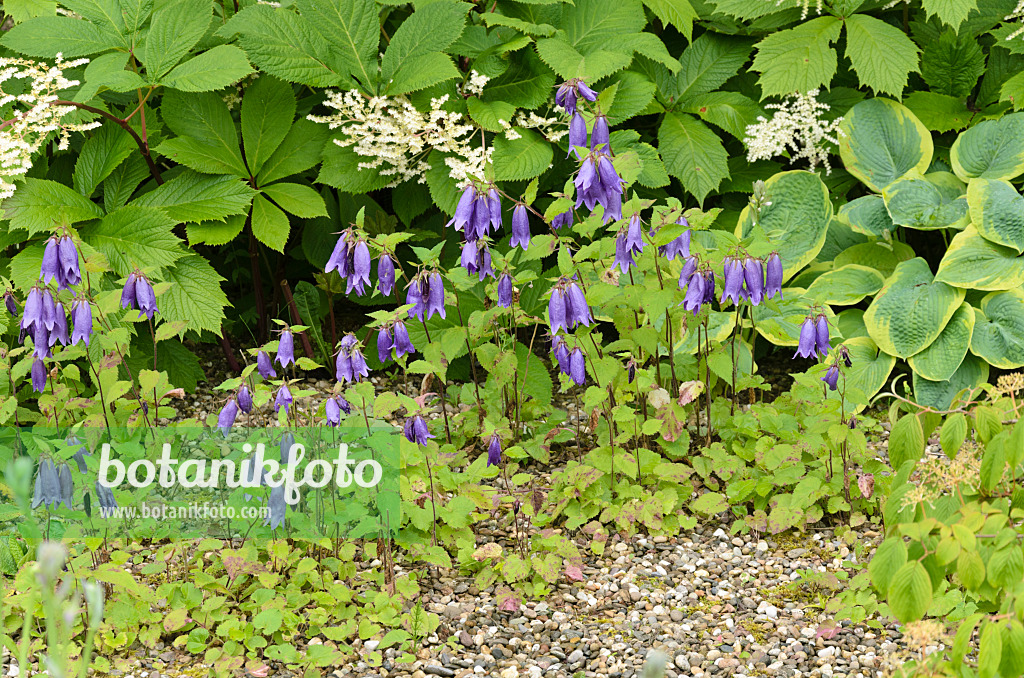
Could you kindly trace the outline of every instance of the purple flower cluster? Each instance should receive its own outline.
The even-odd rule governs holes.
[[[576,114],[578,97],[581,97],[590,102],[596,101],[597,97],[597,93],[591,89],[579,78],[575,78],[562,83],[556,91],[555,98],[556,105],[564,109],[570,115]]]
[[[604,208],[603,223],[621,219],[622,181],[616,172],[609,155],[603,152],[593,152],[584,159],[574,181],[577,193],[575,208],[585,205],[591,211],[599,204]]]
[[[690,258],[690,249],[692,234],[691,230],[688,228],[677,237],[665,245],[659,247],[657,251],[671,261],[678,256],[685,258]],[[680,216],[676,223],[680,225],[689,226],[688,220],[683,216]],[[657,232],[657,228],[652,228],[650,235],[653,239]]]
[[[583,385],[586,380],[585,356],[581,349],[577,347],[570,351],[564,339],[560,335],[555,335],[552,340],[552,352],[559,366],[560,372],[568,376],[578,385]]]
[[[412,343],[404,322],[397,321],[389,324],[382,325],[378,333],[377,341],[378,357],[382,364],[386,364],[391,358],[392,350],[395,354],[395,360],[399,360],[405,355],[412,354],[416,350]]]
[[[347,400],[340,394],[337,394],[328,398],[325,403],[325,417],[328,425],[333,427],[340,425],[341,413],[351,414],[351,407]]]
[[[623,274],[628,273],[631,266],[635,265],[632,255],[642,253],[644,246],[640,218],[639,214],[634,213],[630,219],[627,227],[619,230],[616,240],[616,252],[612,269],[618,266]]]
[[[66,289],[81,282],[78,252],[71,237],[67,235],[59,237],[53,236],[47,242],[44,251],[41,268],[41,273],[44,284],[49,284],[53,279],[57,281],[58,291]]]
[[[828,321],[824,314],[807,315],[801,326],[798,348],[793,357],[811,358],[819,354],[823,357],[827,356],[830,349],[829,330]]]
[[[434,314],[438,314],[443,320],[446,316],[442,275],[437,271],[423,271],[412,279],[407,291],[406,304],[414,304],[408,312],[409,317],[413,317],[420,321],[429,320]]]
[[[492,266],[492,260],[489,248],[485,240],[481,239],[473,241],[466,241],[462,247],[460,262],[463,268],[465,268],[469,274],[478,274],[480,282],[487,277],[494,277],[494,272]]]
[[[355,291],[357,296],[362,296],[365,287],[370,285],[371,256],[366,240],[360,237],[351,229],[347,229],[339,238],[326,266],[326,272],[336,270],[341,278],[347,281],[346,294]]]
[[[428,440],[436,437],[428,431],[429,429],[426,422],[421,415],[417,415],[405,421],[403,432],[406,439],[410,442],[424,446],[428,444]]]
[[[354,334],[348,333],[339,343],[339,349],[336,360],[336,377],[339,382],[357,382],[363,377],[368,376],[368,367],[361,352],[359,343]]]
[[[144,316],[151,320],[158,310],[156,300],[155,293],[151,284],[147,277],[139,271],[134,271],[127,278],[121,295],[121,309],[131,309],[140,311],[139,320]]]
[[[765,300],[781,294],[782,270],[781,261],[777,253],[773,253],[766,261],[748,256],[742,259],[735,257],[727,257],[724,261],[724,288],[721,303],[728,299],[737,305],[741,299],[746,300],[756,306]]]
[[[551,334],[556,334],[561,328],[571,332],[579,323],[587,327],[591,324],[591,315],[583,291],[573,279],[561,278],[552,289],[548,307],[549,322]]]
[[[447,225],[454,225],[455,230],[464,231],[466,242],[472,242],[487,236],[492,230],[497,231],[502,228],[502,211],[500,195],[493,186],[486,191],[477,188],[476,184],[470,184],[464,189],[456,208],[455,214]]]

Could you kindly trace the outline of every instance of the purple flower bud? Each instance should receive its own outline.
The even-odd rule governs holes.
[[[464,189],[459,201],[454,215],[449,224],[454,226],[455,230],[462,231],[467,224],[470,224],[473,217],[474,205],[477,196],[476,187],[471,184]]]
[[[278,351],[275,360],[279,364],[284,368],[288,367],[291,364],[295,363],[294,352],[294,339],[291,330],[283,330],[280,336]]]
[[[71,336],[71,344],[76,344],[80,341],[83,341],[87,347],[90,341],[92,331],[93,319],[90,302],[85,297],[77,297],[72,301],[71,313],[73,326],[73,330]]]
[[[139,320],[144,316],[151,319],[158,310],[156,302],[155,293],[148,279],[144,276],[140,275],[136,280],[136,301],[137,309],[140,311]]]
[[[631,359],[627,364],[627,382],[631,384],[634,382],[636,375],[636,365],[635,360]]]
[[[744,280],[749,296],[750,301],[754,306],[759,305],[764,297],[764,268],[760,259],[756,259],[748,256],[744,261],[743,269]]]
[[[582,80],[578,80],[576,84],[576,88],[580,96],[581,96],[588,101],[593,102],[597,99],[597,93],[588,87]]]
[[[829,390],[833,391],[837,391],[837,384],[839,376],[839,370],[838,365],[834,364],[829,367],[825,375],[825,376],[820,379],[828,385]]]
[[[327,398],[325,405],[325,413],[327,424],[332,427],[340,425],[341,408],[335,397]]]
[[[394,346],[396,353],[396,360],[405,355],[414,354],[415,348],[411,341],[408,331],[404,322],[398,320],[394,326]]]
[[[13,293],[8,289],[4,294],[4,301],[7,312],[12,316],[16,316],[18,312],[18,308]]]
[[[59,285],[58,289],[65,289],[72,285],[78,285],[81,281],[78,252],[71,237],[65,235],[58,241],[58,250],[60,265]]]
[[[45,389],[48,374],[42,359],[36,358],[33,363],[31,369],[31,381],[35,392],[42,393]]]
[[[137,274],[133,272],[127,278],[122,292],[121,301],[121,309],[136,308],[136,284]]]
[[[444,290],[442,277],[439,272],[435,271],[430,274],[429,292],[426,301],[426,317],[428,320],[436,313],[444,320],[446,316],[444,301]],[[488,256],[487,264],[489,267],[490,261]]]
[[[586,380],[585,358],[583,352],[577,347],[570,353],[569,360],[569,375],[574,382],[578,385],[583,385]]]
[[[848,348],[844,345],[840,345],[838,350],[839,356],[844,362],[845,367],[849,368],[853,365]]]
[[[355,245],[353,249],[353,268],[352,273],[348,278],[346,293],[350,293],[354,290],[357,296],[362,296],[365,287],[370,285],[369,277],[371,268],[371,259],[368,246],[365,240],[359,240]]]
[[[731,300],[733,304],[738,304],[740,300],[740,294],[744,281],[744,275],[743,266],[739,259],[729,257],[724,260],[724,276],[723,293],[720,303],[724,304],[727,299]]]
[[[489,189],[487,199],[490,223],[491,227],[496,231],[502,229],[502,211],[500,194],[496,188],[493,187]]]
[[[47,240],[42,260],[41,271],[41,278],[45,284],[50,284],[55,278],[58,282],[58,287],[63,279],[60,273],[60,267],[58,241],[57,237],[54,236]]]
[[[293,398],[288,387],[286,382],[279,389],[276,395],[275,402],[275,414],[279,411],[283,406],[287,414],[293,401]]]
[[[33,354],[36,358],[41,359],[46,358],[51,356],[50,345],[50,333],[45,324],[38,323],[34,326],[32,334],[34,346]]]
[[[234,423],[238,413],[238,406],[235,399],[231,397],[219,413],[218,418],[217,426],[225,437],[227,437],[231,428]]]
[[[526,207],[522,204],[517,204],[513,211],[512,218],[512,237],[509,246],[514,247],[520,246],[525,252],[529,246],[530,238],[529,218]]]
[[[566,157],[568,158],[574,151],[574,147],[585,147],[587,144],[587,126],[582,116],[577,111],[573,116],[570,122],[569,131],[569,150]],[[577,152],[578,157],[580,152]]]
[[[557,286],[552,289],[548,309],[550,330],[552,334],[556,334],[559,330],[567,327],[567,314],[568,298],[564,290]]]
[[[334,396],[337,401],[342,412],[346,414],[351,414],[351,405],[342,395],[338,394],[339,395]]]
[[[606,115],[598,114],[595,119],[591,135],[590,146],[591,150],[610,153],[610,136],[608,123]]]
[[[394,262],[390,255],[385,252],[380,255],[377,266],[378,284],[378,289],[383,296],[390,296],[393,290],[395,282],[395,267]]]
[[[806,317],[801,326],[798,349],[793,357],[799,356],[803,358],[809,358],[814,357],[816,340],[815,319],[811,316]]]
[[[488,455],[487,466],[500,466],[501,462],[501,445],[499,436],[495,434],[491,437],[488,449]]]
[[[394,338],[386,325],[380,328],[377,339],[377,345],[379,362],[385,364],[390,360],[391,352],[394,347]]]
[[[705,284],[704,289],[705,296],[704,297],[704,303],[712,303],[715,299],[715,295],[716,283],[714,273],[709,269],[704,272],[704,280]]]
[[[251,394],[248,387],[243,385],[239,390],[236,397],[239,408],[244,412],[247,413],[251,412],[253,408],[253,402]]]
[[[777,294],[781,297],[782,292],[781,289],[783,274],[783,269],[780,257],[777,252],[773,252],[768,258],[766,264],[766,274],[765,299],[771,299]]]
[[[266,379],[277,376],[271,360],[268,354],[263,350],[259,350],[257,357],[257,368],[262,377]]]
[[[685,310],[692,311],[695,316],[699,314],[702,305],[705,299],[706,278],[699,272],[694,272],[691,276],[687,284],[687,291],[684,298],[683,307]]]
[[[679,277],[678,285],[680,289],[685,289],[696,269],[697,265],[697,257],[693,256],[686,257],[686,259]]]
[[[556,230],[573,225],[573,214],[572,209],[555,216],[552,221],[552,228]]]
[[[507,272],[502,274],[497,286],[498,304],[500,307],[507,308],[511,307],[513,298],[513,288],[511,276]]]
[[[328,273],[336,269],[342,277],[345,278],[346,261],[348,253],[348,243],[346,234],[342,234],[338,239],[330,257],[329,258],[324,271]]]
[[[113,512],[118,506],[111,488],[105,486],[100,484],[99,479],[95,483],[95,489],[98,503],[100,507],[100,515],[105,518],[114,516]]]
[[[58,302],[55,307],[54,324],[49,337],[49,346],[53,346],[59,341],[62,346],[66,346],[70,343],[69,340],[66,313],[63,304]]]
[[[568,375],[570,366],[569,353],[566,343],[561,336],[555,335],[552,340],[552,351],[558,363],[560,371],[564,374]]]
[[[824,315],[819,315],[817,318],[815,331],[816,335],[816,346],[818,351],[822,357],[827,356],[830,349],[828,321]]]
[[[556,105],[561,106],[568,114],[572,115],[576,113],[577,89],[577,81],[571,80],[559,86],[555,96]]]

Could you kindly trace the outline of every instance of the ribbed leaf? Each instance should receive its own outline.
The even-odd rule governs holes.
[[[27,178],[20,182],[15,194],[2,203],[4,217],[10,220],[9,229],[25,229],[30,236],[38,233],[51,231],[56,224],[67,223],[71,224],[97,218],[103,215],[103,211],[94,203],[69,187],[54,181],[32,178]]]
[[[127,132],[121,128],[110,123],[105,123],[84,144],[75,166],[74,175],[75,189],[87,197],[91,196],[96,187],[122,162],[133,152],[137,150],[137,146]]]
[[[117,275],[126,276],[135,268],[168,266],[185,255],[181,242],[173,233],[175,221],[156,208],[129,205],[106,215],[98,224],[80,228],[80,233],[84,241],[105,255]]]
[[[805,92],[827,86],[835,74],[838,63],[836,50],[830,45],[839,38],[842,21],[834,17],[819,17],[803,23],[795,27],[771,34],[757,45],[757,52],[751,68],[762,74],[759,81],[762,91],[762,97],[783,96],[796,92]]]
[[[918,48],[901,30],[878,19],[864,14],[855,14],[846,18],[847,44],[846,53],[863,86],[872,88],[877,93],[890,93],[900,98],[910,73],[918,71]]]
[[[180,259],[164,276],[165,281],[172,283],[171,288],[158,299],[160,313],[167,322],[185,321],[187,328],[196,331],[207,330],[219,335],[221,324],[224,318],[224,308],[229,305],[220,284],[224,280],[202,256],[190,254]]]
[[[282,142],[290,129],[296,108],[296,100],[291,86],[273,77],[265,76],[257,79],[255,83],[247,89],[242,105],[241,116],[241,129],[246,159],[250,172],[257,174]]]
[[[356,78],[371,93],[376,86],[377,59],[380,25],[376,5],[362,0],[298,0],[296,4],[301,13],[329,46],[329,53],[340,67]]]
[[[312,218],[320,216],[327,216],[326,206],[320,194],[310,187],[293,183],[283,182],[262,187],[261,190],[265,196],[269,198],[280,207],[286,211],[302,218]]]
[[[41,16],[15,26],[5,34],[0,44],[22,54],[34,57],[53,57],[60,52],[64,58],[80,57],[107,51],[123,45],[121,37],[114,33],[103,30],[89,22],[66,17]]]
[[[258,195],[254,198],[251,223],[253,234],[258,240],[267,246],[279,252],[283,252],[290,233],[290,223],[286,214],[262,195]]]
[[[234,83],[253,72],[243,51],[232,45],[219,45],[173,68],[161,81],[165,87],[192,92],[205,92],[221,89]]]
[[[430,53],[444,51],[459,38],[463,30],[468,7],[462,3],[457,3],[444,0],[420,7],[402,23],[391,38],[381,63],[382,75],[382,84],[390,83],[400,68],[420,56]]]
[[[719,137],[699,121],[684,113],[670,113],[665,117],[659,130],[659,149],[668,173],[678,178],[685,189],[691,193],[702,203],[705,197],[719,186],[724,178],[728,177],[727,155]]]
[[[212,2],[208,0],[177,0],[164,3],[153,14],[150,29],[139,55],[146,67],[147,75],[151,82],[156,82],[190,51],[204,35],[212,19]]]
[[[301,118],[293,124],[281,143],[266,162],[257,178],[259,186],[302,172],[316,165],[319,161],[329,134],[327,126]]]
[[[552,145],[534,130],[520,130],[521,138],[509,141],[503,135],[494,137],[494,147],[493,160],[495,179],[500,181],[511,180],[525,180],[538,176],[546,170],[551,163],[553,154]]]
[[[144,194],[135,200],[132,205],[159,208],[172,219],[177,222],[223,221],[227,216],[246,213],[256,192],[237,177],[222,175],[207,175],[185,171],[154,190]]]

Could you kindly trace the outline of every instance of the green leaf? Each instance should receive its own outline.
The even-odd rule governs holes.
[[[910,176],[893,182],[882,191],[889,214],[896,225],[922,230],[951,229],[963,229],[969,221],[967,198],[963,194],[963,185],[954,175],[947,173],[935,173],[926,178]]]
[[[469,116],[484,130],[492,132],[502,132],[503,128],[499,121],[510,122],[516,110],[514,106],[501,101],[489,102],[484,101],[477,97],[471,97],[466,100]]]
[[[416,58],[429,53],[442,52],[458,39],[463,30],[468,6],[460,2],[439,1],[419,8],[408,17],[393,34],[381,63],[381,83],[390,83],[401,66],[413,63]]]
[[[33,18],[40,16],[55,16],[56,0],[7,0],[4,4],[4,10],[6,14],[10,16],[15,24],[21,23]],[[0,553],[2,553],[2,546],[0,546]],[[14,575],[13,571],[7,573]]]
[[[839,140],[840,155],[847,170],[874,191],[880,192],[888,185],[914,171],[923,176],[931,162],[933,151],[933,145],[930,133],[907,108],[896,102],[881,98],[872,98],[857,104],[846,113],[840,126],[843,134]]]
[[[970,344],[970,351],[995,367],[1003,369],[1013,369],[1024,365],[1024,290],[1018,288],[1008,291],[994,292],[987,295],[981,300],[981,308],[975,310],[977,317]]]
[[[868,572],[872,583],[875,588],[883,592],[887,591],[895,574],[906,564],[908,557],[907,549],[901,537],[888,537],[881,543],[868,563]]]
[[[995,551],[989,558],[987,565],[987,576],[990,583],[997,588],[1011,589],[1024,579],[1024,553],[1019,545],[1015,541],[1009,545]]]
[[[153,14],[150,24],[150,28],[139,54],[140,59],[146,67],[147,75],[151,82],[157,82],[195,46],[207,31],[212,18],[212,3],[207,0],[176,0],[162,4]]]
[[[293,124],[280,144],[266,162],[257,177],[257,185],[268,183],[308,170],[319,162],[329,135],[328,126],[311,122],[303,118]]]
[[[219,284],[224,280],[202,256],[190,254],[180,259],[165,275],[165,281],[173,283],[170,288],[159,300],[160,313],[167,322],[185,322],[188,329],[196,331],[207,330],[219,335],[222,322],[224,318],[224,308],[229,305],[227,298]]]
[[[128,133],[121,128],[111,123],[104,123],[84,144],[76,163],[73,177],[75,189],[86,197],[90,197],[98,185],[118,167],[137,147]]]
[[[963,302],[935,340],[924,350],[908,359],[911,368],[922,377],[934,381],[945,381],[951,378],[963,361],[971,342],[971,338],[975,323],[975,313],[970,304]]]
[[[257,174],[282,142],[289,131],[295,114],[296,102],[291,86],[276,78],[264,76],[258,79],[246,90],[241,109],[241,128],[246,160],[252,174]]]
[[[963,413],[954,413],[947,418],[943,423],[940,430],[940,444],[943,451],[950,459],[954,458],[961,448],[967,436],[968,428],[966,417]]]
[[[30,236],[43,232],[48,233],[61,224],[72,224],[101,217],[104,213],[97,205],[69,187],[54,181],[32,178],[27,178],[19,183],[14,195],[3,201],[2,207],[5,218],[10,220],[9,229],[25,229]]]
[[[104,30],[89,22],[62,16],[40,16],[15,26],[4,35],[0,44],[22,54],[33,57],[53,57],[60,52],[65,59],[90,55],[110,50],[122,45],[120,36]]]
[[[762,98],[774,96],[785,96],[797,92],[807,92],[829,84],[837,69],[837,54],[831,44],[839,38],[842,22],[834,17],[819,17],[803,23],[795,27],[774,33],[762,40],[756,47],[757,52],[751,68],[762,74],[758,81],[762,91]],[[852,56],[848,45],[848,56]]]
[[[985,57],[974,36],[966,32],[958,34],[946,29],[937,40],[927,41],[922,56],[921,73],[930,90],[935,93],[960,98],[969,96],[985,69]]]
[[[765,182],[766,197],[770,203],[761,209],[759,227],[778,252],[783,263],[784,280],[789,280],[802,268],[815,259],[825,243],[833,211],[827,188],[817,174],[804,171],[788,171],[774,175]],[[738,237],[746,238],[754,234],[755,229],[751,209],[747,205],[740,214],[735,232]]]
[[[323,198],[312,188],[298,184],[284,182],[286,183],[277,183],[261,187],[262,193],[284,210],[301,218],[312,218],[320,216],[327,217],[327,211]]]
[[[159,267],[169,266],[185,255],[180,241],[173,233],[175,221],[156,208],[127,205],[103,217],[97,224],[84,227],[79,231],[84,241],[104,254],[118,275],[126,276],[136,268]]]
[[[844,339],[844,344],[850,352],[853,367],[846,370],[846,383],[848,389],[859,391],[869,400],[885,386],[897,362],[896,358],[880,350],[868,335]],[[860,411],[870,404],[865,400],[853,404],[854,411]],[[828,397],[832,400],[840,400],[839,392],[828,391]],[[848,399],[845,406],[849,407],[851,403]]]
[[[540,106],[548,100],[556,80],[554,73],[531,51],[526,51],[513,61],[504,73],[487,84],[484,89],[483,98],[490,102],[502,101],[519,108],[531,109]]]
[[[678,178],[685,189],[701,203],[708,194],[717,189],[723,180],[729,176],[727,161],[728,157],[720,138],[699,121],[684,113],[672,112],[665,115],[658,133],[659,149],[668,173]]]
[[[990,241],[1013,249],[1019,254],[1024,252],[1024,199],[1008,181],[976,178],[970,180],[967,192],[967,201],[970,207],[970,218],[980,235]]]
[[[228,175],[204,175],[189,171],[184,171],[156,189],[142,195],[134,201],[131,205],[161,208],[164,213],[176,222],[223,221],[227,216],[246,214],[256,192],[243,181]]]
[[[646,23],[646,18],[639,0],[578,0],[572,5],[566,4],[562,6],[562,19],[561,23],[571,44],[582,54],[588,54],[594,50],[607,48],[615,44],[616,39],[641,31]]]
[[[963,23],[971,12],[977,9],[977,0],[923,0],[923,6],[928,17],[937,16],[945,24],[955,29]]]
[[[254,198],[251,224],[253,233],[258,240],[267,246],[279,252],[283,252],[290,232],[290,225],[288,217],[283,211],[260,194]]]
[[[193,392],[199,382],[206,379],[198,357],[193,349],[185,346],[178,339],[165,339],[158,342],[156,366],[158,371],[165,371],[171,384],[176,387],[182,388],[189,392]],[[132,347],[131,353],[126,357],[126,362],[136,375],[142,370],[151,370],[153,366],[152,345],[146,332],[145,338]],[[168,322],[160,325],[160,329],[169,326]],[[162,312],[165,295],[160,302]]]
[[[896,230],[882,197],[877,195],[869,195],[852,200],[841,207],[837,215],[839,221],[848,225],[855,232],[875,237],[884,238]]]
[[[625,71],[620,74],[615,83],[615,98],[607,111],[607,115],[610,125],[614,126],[644,112],[653,102],[657,86],[645,75],[632,71]]]
[[[714,492],[706,492],[700,496],[690,504],[690,509],[695,512],[707,515],[713,515],[728,510],[728,502],[724,495]]]
[[[219,45],[175,67],[166,75],[161,78],[161,84],[169,88],[192,92],[203,92],[221,89],[238,81],[253,72],[245,54],[241,49],[232,45]]]
[[[697,13],[688,0],[644,0],[644,4],[653,11],[665,25],[672,25],[691,42],[692,36],[692,25],[699,18]]]
[[[954,237],[940,263],[935,279],[955,287],[990,291],[1010,289],[1024,285],[1024,257],[1020,257],[1013,249],[995,244],[980,236],[975,226],[971,224],[965,230]]]
[[[381,175],[376,169],[361,169],[358,164],[370,162],[370,159],[356,154],[351,146],[340,146],[335,143],[328,143],[323,150],[323,161],[317,181],[353,194],[365,193],[385,187],[392,181],[393,177]]]
[[[136,44],[135,37],[139,30],[150,16],[153,10],[154,4],[154,0],[119,0],[120,12],[124,20],[124,30],[130,37],[130,43],[133,47]]]
[[[913,414],[908,414],[896,421],[891,430],[888,449],[889,459],[893,469],[898,471],[906,461],[917,461],[924,455],[925,447],[925,438],[920,418]]]
[[[926,261],[919,257],[899,264],[879,295],[874,298],[864,315],[864,321],[871,337],[881,349],[892,355],[902,358],[907,358],[923,350],[935,340],[964,299],[964,291],[950,286],[934,279]]]
[[[874,268],[850,264],[824,273],[813,281],[804,296],[820,304],[841,305],[852,305],[877,292],[882,288],[885,280],[881,273]]]
[[[983,625],[980,635],[978,659],[978,678],[996,678],[1002,655],[1002,629],[1000,624],[987,620]]]
[[[216,34],[227,39],[237,36],[238,45],[248,54],[249,58],[260,70],[284,80],[316,87],[342,86],[349,82],[348,76],[333,67],[328,43],[310,25],[307,21],[288,9],[276,8],[256,3],[235,14]]]
[[[1002,102],[1008,102],[1012,104],[1013,110],[1017,111],[1024,108],[1024,70],[1005,81],[1000,90],[999,100]]]
[[[532,130],[519,130],[521,138],[511,141],[500,135],[494,137],[493,165],[496,180],[501,181],[530,179],[543,173],[551,163],[553,154],[552,145],[538,133]]]
[[[186,224],[186,234],[190,244],[204,244],[216,246],[226,244],[231,241],[241,233],[244,228],[246,221],[246,215],[233,215],[222,221],[204,221]]]
[[[1011,180],[1024,172],[1024,113],[1014,113],[997,120],[984,121],[962,133],[955,141],[950,151],[950,158],[955,174],[965,182],[974,177]]]
[[[62,0],[61,4],[91,22],[112,33],[123,33],[125,29],[125,20],[118,0]]]
[[[209,174],[229,174],[240,177],[246,176],[244,167],[232,162],[237,159],[230,155],[225,158],[224,150],[211,146],[208,142],[190,137],[177,137],[163,142],[155,150],[162,155],[166,156],[176,162],[198,172]]]
[[[931,92],[917,91],[908,94],[902,101],[924,125],[929,131],[944,132],[963,129],[969,125],[974,115],[967,107],[964,99]]]
[[[104,208],[107,212],[111,212],[124,205],[141,182],[150,175],[148,167],[140,154],[129,155],[126,161],[120,164],[103,182],[103,196]]]
[[[683,52],[679,59],[681,68],[675,79],[671,81],[664,93],[668,97],[684,102],[693,97],[709,93],[718,88],[737,73],[748,60],[752,47],[749,41],[739,38],[723,35],[709,31],[703,34],[691,43]]]
[[[91,99],[104,87],[117,92],[126,92],[144,87],[145,83],[137,73],[125,69],[130,55],[120,52],[112,52],[93,58],[86,67],[84,77],[85,83],[73,100],[82,102]]]
[[[418,55],[411,60],[405,62],[399,67],[392,80],[388,82],[386,90],[389,94],[395,96],[424,89],[445,81],[459,78],[461,74],[452,62],[451,57],[440,52],[431,52],[426,54]]]
[[[915,398],[918,404],[927,407],[943,410],[950,408],[957,393],[968,388],[976,388],[988,380],[989,372],[989,364],[969,353],[964,359],[960,366],[949,380],[940,382],[927,380],[916,373],[913,376],[913,387]]]
[[[557,38],[537,40],[536,48],[541,59],[565,79],[582,78],[590,82],[599,80],[625,68],[631,63],[632,55],[621,52],[597,49],[584,56],[569,43]]]
[[[755,124],[758,117],[764,115],[764,110],[754,101],[736,92],[713,92],[690,98],[682,108],[685,112],[695,114],[704,120],[722,129],[741,141],[745,139],[747,126]]]
[[[855,14],[846,18],[846,53],[863,87],[870,87],[877,93],[888,93],[900,97],[906,85],[909,74],[918,70],[918,48],[901,30],[874,17],[864,14]]]
[[[887,595],[889,606],[894,616],[902,623],[920,620],[927,611],[931,604],[932,596],[932,587],[930,578],[927,571],[919,561],[914,560],[904,564],[893,576]]]
[[[359,0],[297,0],[296,6],[328,46],[331,57],[338,62],[340,69],[355,77],[369,93],[375,91],[380,25],[376,5]]]
[[[186,152],[198,163],[210,166],[210,170],[195,169],[212,173],[231,173],[244,178],[250,176],[240,154],[238,131],[222,98],[213,92],[187,93],[170,90],[164,96],[161,108],[162,118],[179,137],[187,137],[198,143],[183,142],[178,149],[174,144],[170,148],[175,151]],[[217,167],[226,168],[222,171],[212,169]]]

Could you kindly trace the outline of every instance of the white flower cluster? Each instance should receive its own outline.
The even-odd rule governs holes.
[[[516,114],[514,124],[520,127],[528,129],[536,129],[550,142],[555,143],[568,134],[568,127],[564,121],[557,117],[547,118],[542,117],[533,112],[528,113],[521,111]]]
[[[78,81],[66,79],[62,71],[88,63],[88,59],[64,61],[61,54],[57,54],[54,66],[19,58],[0,58],[0,109],[14,103],[12,118],[0,122],[0,201],[12,196],[16,187],[10,178],[26,174],[32,165],[33,156],[41,149],[53,132],[57,134],[58,146],[62,151],[68,147],[70,133],[76,131],[82,132],[100,126],[100,121],[80,124],[66,122],[62,119],[76,108],[57,104],[59,91],[78,85]],[[13,88],[18,93],[8,92],[3,86],[10,81],[28,81]]]
[[[471,70],[469,79],[462,86],[461,91],[464,96],[478,96],[482,94],[484,86],[490,81],[490,78],[477,72],[476,70]]]
[[[1005,17],[1004,20],[1008,22],[1013,21],[1019,21],[1020,25],[1017,29],[1007,36],[1006,40],[1011,40],[1024,34],[1024,0],[1019,0],[1013,12]]]
[[[353,89],[347,92],[329,92],[324,105],[338,112],[325,116],[308,115],[308,119],[342,131],[344,137],[334,141],[341,147],[351,146],[356,154],[367,159],[358,164],[359,169],[378,169],[381,175],[395,178],[388,186],[395,186],[414,177],[422,184],[430,167],[422,158],[432,149],[452,155],[445,159],[451,177],[460,183],[471,177],[483,178],[485,165],[490,162],[492,149],[470,145],[476,128],[465,120],[460,113],[444,110],[448,95],[431,100],[430,112],[421,113],[404,97],[364,97]]]
[[[808,160],[812,171],[820,164],[826,168],[826,174],[831,172],[828,143],[838,145],[838,136],[842,135],[839,125],[842,117],[830,122],[820,118],[822,112],[829,110],[829,106],[815,100],[820,90],[813,90],[805,94],[793,94],[781,103],[765,105],[769,109],[776,109],[770,121],[759,115],[757,124],[747,126],[744,142],[748,150],[747,161],[769,159],[791,151],[791,163],[803,158]]]

